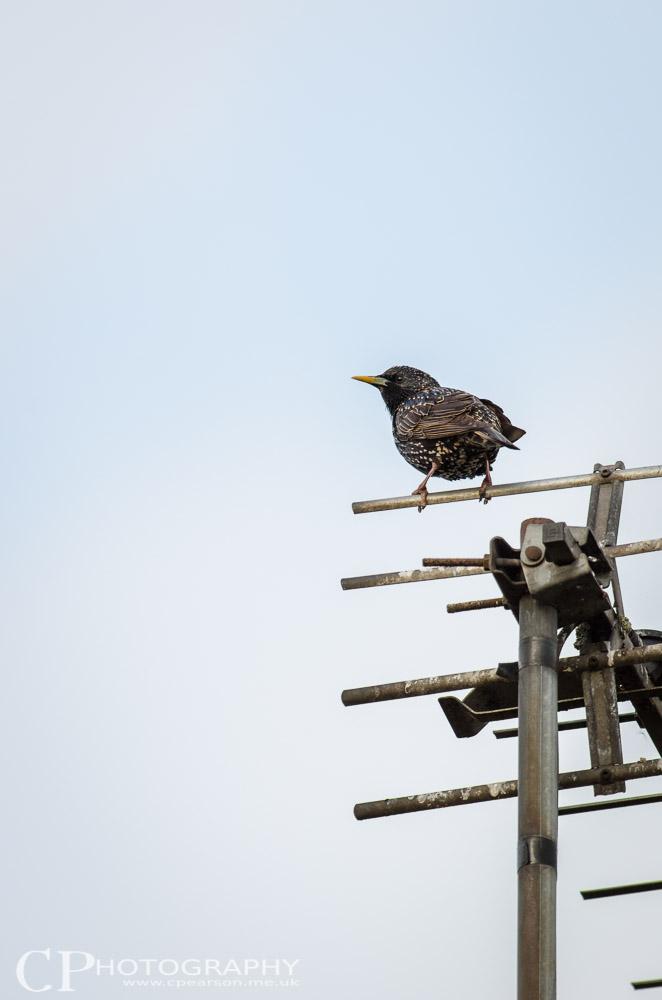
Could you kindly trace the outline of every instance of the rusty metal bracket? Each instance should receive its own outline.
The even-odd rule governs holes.
[[[595,767],[622,763],[623,759],[618,709],[615,670],[611,667],[582,676],[591,764]],[[602,547],[616,545],[621,512],[624,483],[613,478],[613,472],[624,469],[624,464],[619,461],[610,466],[595,465],[594,472],[599,473],[604,482],[591,486],[587,524]],[[578,647],[581,653],[588,654],[621,648],[623,641],[621,622],[624,617],[622,597],[615,560],[610,560],[611,583],[616,613],[612,618],[609,636],[601,641],[590,626],[578,633]],[[594,785],[594,795],[610,795],[625,792],[625,782],[616,782],[610,785],[600,784]]]
[[[522,569],[528,592],[537,599],[557,607],[560,627],[598,619],[612,608],[609,599],[603,588],[609,577],[610,567],[591,531],[584,527],[578,528],[570,527],[561,521],[544,524],[531,523],[527,525],[522,542]]]

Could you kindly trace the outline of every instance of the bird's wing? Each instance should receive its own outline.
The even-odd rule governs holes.
[[[513,425],[509,419],[498,405],[487,399],[479,400],[495,412],[499,419],[501,426],[501,431],[506,438],[512,443],[523,437],[526,431]]]
[[[399,440],[409,440],[432,439],[456,436],[484,429],[487,424],[470,413],[476,404],[476,397],[468,393],[457,391],[445,396],[433,390],[428,390],[404,402],[395,413],[394,428],[396,436]]]

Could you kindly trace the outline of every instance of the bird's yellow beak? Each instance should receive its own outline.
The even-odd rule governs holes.
[[[387,384],[387,380],[379,376],[374,377],[372,376],[353,376],[352,378],[356,380],[362,381],[375,386],[380,387],[385,387]]]

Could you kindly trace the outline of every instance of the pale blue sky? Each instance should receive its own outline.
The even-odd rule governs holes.
[[[512,997],[514,988],[516,808],[512,802],[357,824],[353,802],[516,776],[515,741],[455,741],[433,698],[347,710],[339,704],[343,687],[492,664],[516,657],[517,625],[499,610],[468,620],[444,615],[446,601],[493,595],[494,584],[478,579],[342,594],[339,577],[416,566],[424,554],[480,555],[496,533],[515,542],[522,517],[542,515],[582,524],[589,494],[579,491],[357,517],[350,501],[409,492],[421,479],[396,453],[378,393],[349,379],[401,363],[427,369],[443,383],[493,398],[526,433],[521,450],[498,457],[496,482],[575,473],[620,458],[631,467],[659,463],[661,280],[660,6],[656,3],[416,2],[29,2],[2,5],[2,326],[4,662],[10,695],[5,721],[11,900],[3,997],[26,997],[14,975],[16,959],[31,948],[85,950],[100,958],[299,958],[300,1000]],[[564,998],[629,996],[629,979],[660,977],[656,895],[582,903],[579,889],[657,877],[658,807],[563,819],[560,827],[559,992]],[[636,626],[660,627],[659,554],[622,561],[626,608]],[[621,540],[659,536],[660,484],[627,486]],[[101,1000],[132,995],[118,977],[80,978],[79,995]],[[586,734],[562,736],[561,767],[587,766]],[[636,726],[624,733],[626,759],[656,755]],[[629,786],[633,795],[661,787],[650,781]],[[142,996],[166,996],[174,990],[145,986]]]

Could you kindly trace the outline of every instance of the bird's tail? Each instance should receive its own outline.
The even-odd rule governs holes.
[[[486,398],[480,400],[491,409],[498,417],[500,424],[500,430],[508,440],[512,443],[519,439],[526,433],[523,429],[516,427],[504,413],[501,407]]]
[[[487,425],[482,427],[474,432],[483,441],[486,446],[506,447],[513,450],[521,450],[498,431]]]

